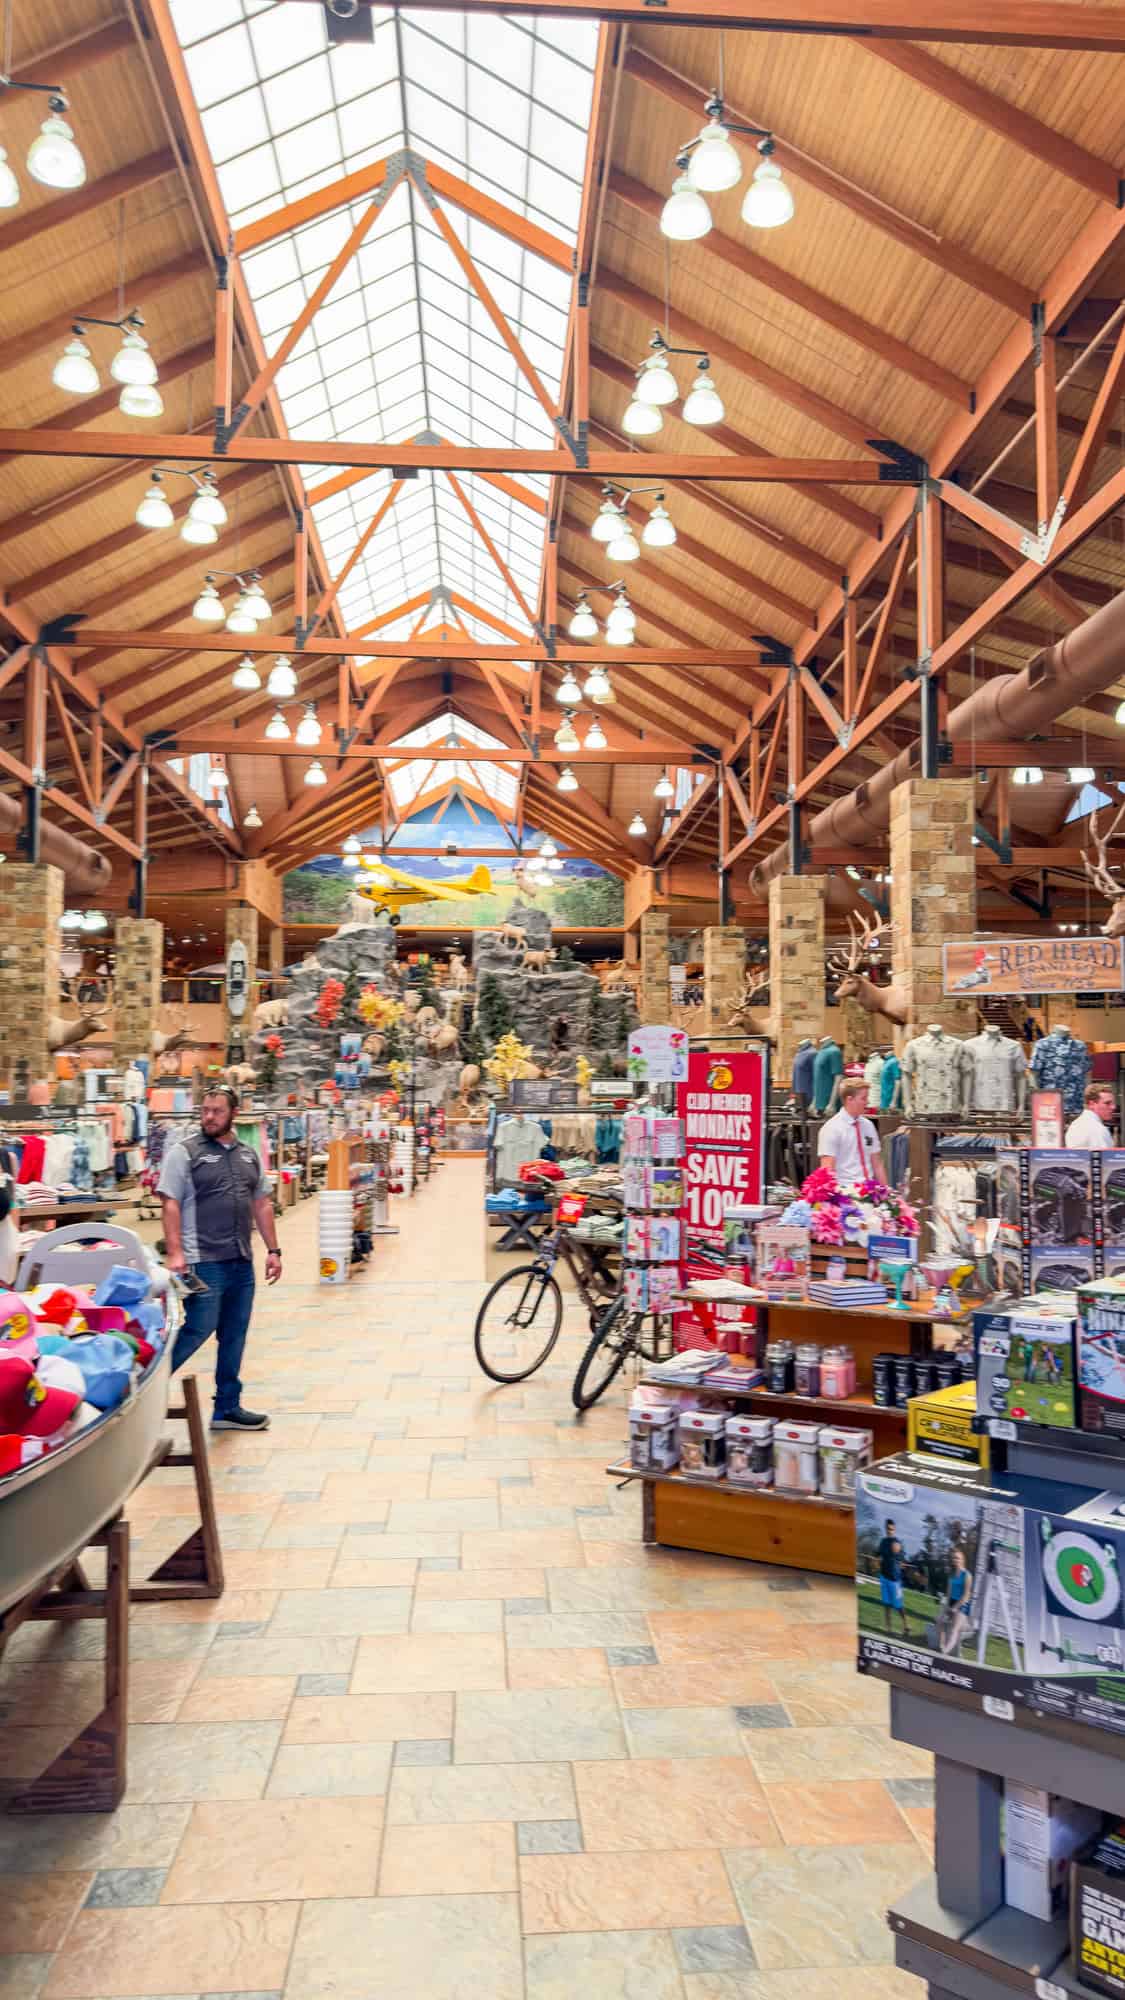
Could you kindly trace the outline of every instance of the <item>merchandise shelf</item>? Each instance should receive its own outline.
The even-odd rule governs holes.
[[[642,1528],[644,1542],[686,1548],[845,1577],[854,1575],[854,1506],[824,1495],[792,1492],[774,1487],[753,1488],[730,1485],[725,1481],[692,1481],[676,1471],[654,1472],[638,1469],[627,1463],[612,1463],[605,1470],[620,1481],[639,1480],[644,1492]]]
[[[809,1397],[792,1392],[776,1392],[757,1386],[734,1388],[724,1382],[708,1392],[706,1377],[698,1383],[672,1383],[644,1374],[641,1379],[646,1386],[673,1391],[688,1388],[763,1406],[768,1409],[803,1410],[831,1415],[846,1412],[853,1416],[893,1419],[905,1424],[907,1415],[905,1406],[876,1404],[870,1397],[858,1392],[846,1398]]]

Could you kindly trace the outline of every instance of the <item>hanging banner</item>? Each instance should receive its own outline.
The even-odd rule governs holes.
[[[945,995],[987,995],[1070,994],[1115,992],[1125,987],[1125,939],[1101,936],[1061,936],[1051,937],[952,941],[943,945],[943,988]]]
[[[723,1215],[732,1205],[762,1202],[764,1187],[766,1112],[768,1103],[768,1064],[765,1050],[758,1049],[733,1052],[690,1052],[686,1082],[677,1087],[677,1110],[685,1129],[684,1175],[685,1197],[682,1213],[687,1227],[708,1242],[723,1245]]]

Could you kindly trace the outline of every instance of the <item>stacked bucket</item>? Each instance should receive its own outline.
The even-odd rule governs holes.
[[[328,1284],[342,1284],[347,1282],[350,1273],[353,1242],[353,1195],[351,1189],[341,1190],[322,1190],[319,1196],[318,1241],[320,1282]]]

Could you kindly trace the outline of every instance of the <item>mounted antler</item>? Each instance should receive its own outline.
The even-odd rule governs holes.
[[[1090,831],[1097,857],[1096,862],[1092,862],[1086,849],[1081,850],[1086,874],[1099,893],[1109,899],[1112,905],[1109,917],[1101,927],[1104,936],[1115,938],[1125,934],[1125,884],[1112,873],[1108,863],[1107,850],[1125,815],[1125,801],[1119,808],[1104,838],[1098,833],[1098,811],[1091,814]]]
[[[749,1011],[755,1004],[759,995],[763,994],[769,987],[770,979],[769,967],[767,965],[747,970],[744,975],[744,990],[727,1022],[728,1027],[745,1027],[750,1025],[748,1018]]]
[[[876,912],[872,917],[848,915],[850,944],[847,955],[833,954],[828,959],[828,968],[837,979],[836,998],[840,1001],[855,997],[868,1012],[882,1015],[900,1026],[907,1021],[909,1012],[906,994],[898,984],[878,986],[860,970],[862,961],[873,954],[880,944],[888,942],[893,932],[893,924]]]

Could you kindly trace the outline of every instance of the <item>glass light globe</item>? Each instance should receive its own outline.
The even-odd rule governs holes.
[[[674,545],[677,539],[676,529],[662,502],[658,502],[653,509],[642,530],[642,541],[649,547],[666,547]]]
[[[289,739],[291,733],[288,723],[282,711],[278,708],[271,717],[266,727],[264,734],[267,739],[277,741]]]
[[[345,852],[342,856],[342,865],[346,868],[354,870],[358,870],[360,866],[360,861],[359,856],[353,853]]]
[[[1117,725],[1121,726],[1125,726],[1125,699],[1116,708],[1114,719]]]
[[[226,620],[226,629],[234,633],[248,635],[257,632],[258,620],[250,611],[247,595],[244,591],[239,593]]]
[[[590,531],[592,538],[596,541],[606,543],[614,539],[623,523],[623,517],[617,504],[612,500],[604,500]]]
[[[252,803],[244,817],[243,823],[246,828],[258,828],[263,824],[260,812],[256,805]]]
[[[634,641],[636,627],[620,624],[611,627],[607,624],[605,636],[607,643],[616,647],[630,646]]]
[[[257,622],[266,622],[272,615],[271,605],[264,594],[259,575],[253,574],[245,594],[246,610]]]
[[[180,538],[187,543],[200,546],[213,545],[218,541],[218,529],[209,523],[193,517],[190,511],[181,525]]]
[[[561,871],[563,867],[563,862],[556,854],[548,859],[547,864],[548,869],[553,872]]]
[[[8,208],[17,206],[20,199],[20,193],[18,181],[13,170],[7,162],[6,150],[0,146],[0,208]]]
[[[286,656],[278,656],[268,678],[267,689],[270,694],[284,698],[291,698],[297,692],[297,675]]]
[[[164,404],[158,389],[150,385],[127,385],[122,390],[119,400],[119,407],[122,413],[128,416],[149,419],[161,416],[164,411]]]
[[[342,850],[345,854],[358,855],[362,853],[362,845],[356,835],[352,834],[344,839]]]
[[[585,696],[594,703],[602,703],[611,699],[613,691],[611,682],[603,665],[597,665],[592,670],[585,684]]]
[[[735,187],[743,171],[741,157],[731,141],[726,127],[717,119],[712,119],[701,131],[687,170],[691,186],[704,193],[717,193]]]
[[[84,916],[81,911],[71,910],[64,910],[59,920],[59,928],[65,930],[81,930],[84,926]]]
[[[781,226],[791,219],[795,211],[793,196],[783,177],[781,168],[771,159],[765,158],[756,169],[744,197],[741,209],[742,220],[751,227],[770,228]]]
[[[310,704],[306,709],[297,727],[295,741],[305,747],[317,746],[321,740],[322,730],[314,707]]]
[[[638,374],[634,395],[636,401],[648,405],[665,405],[675,402],[679,395],[678,384],[661,352],[655,352],[645,359]]]
[[[671,194],[665,203],[660,218],[660,231],[671,239],[678,241],[696,240],[706,235],[712,226],[712,219],[706,202],[685,174],[676,179]]]
[[[158,475],[154,475],[151,483],[144,494],[135,514],[136,524],[148,529],[162,529],[172,526],[174,519],[172,509],[161,485]]]
[[[232,675],[232,686],[241,691],[254,691],[260,688],[261,682],[260,674],[249,657],[244,657]]]
[[[556,703],[563,708],[570,708],[578,705],[581,699],[581,689],[574,674],[572,669],[568,669],[555,694]]]
[[[569,635],[577,640],[597,638],[599,629],[597,620],[585,599],[580,599],[568,626]]]
[[[157,369],[146,341],[135,328],[127,327],[122,332],[122,343],[110,364],[110,375],[120,383],[133,386],[151,386],[157,382]]]
[[[52,380],[55,386],[70,394],[90,394],[96,392],[100,386],[99,376],[87,345],[81,338],[76,336],[67,345],[55,365],[52,374]]]
[[[663,419],[659,409],[634,398],[627,407],[622,418],[622,429],[627,435],[634,436],[655,435],[663,428]]]
[[[95,933],[105,931],[108,927],[108,918],[103,911],[95,909],[85,913],[82,922],[82,931]]]
[[[70,126],[62,116],[52,109],[28,151],[27,170],[39,184],[58,190],[71,190],[82,186],[86,179],[86,167]]]
[[[578,781],[569,766],[564,766],[560,772],[557,781],[557,789],[564,792],[574,791],[578,789]]]
[[[1068,776],[1070,783],[1079,785],[1095,782],[1095,771],[1093,767],[1076,767],[1069,767]]]
[[[565,753],[570,753],[577,750],[580,746],[579,739],[572,723],[567,719],[555,734],[554,742],[557,748]]]
[[[189,510],[189,517],[198,522],[202,522],[218,528],[225,524],[228,518],[227,510],[220,496],[212,475],[204,473]]]
[[[585,748],[589,750],[600,750],[607,747],[607,739],[599,721],[595,718],[591,723],[585,739]]]
[[[664,799],[674,798],[675,788],[666,771],[662,773],[654,787],[653,797]]]
[[[200,622],[212,624],[221,624],[224,619],[224,609],[216,587],[211,580],[206,579],[192,610],[192,616]]]
[[[1043,773],[1040,767],[1029,766],[1031,767],[1018,767],[1013,772],[1013,781],[1016,785],[1025,786],[1034,786],[1043,782]]]
[[[607,547],[607,553],[610,560],[616,563],[630,562],[640,558],[640,545],[630,527],[626,527]]]
[[[305,784],[311,786],[323,786],[327,784],[327,775],[322,764],[319,759],[313,761],[307,768],[304,775]]]
[[[220,766],[215,766],[209,771],[208,780],[210,789],[217,793],[224,791],[229,786],[229,779],[226,770]]]
[[[647,831],[646,823],[638,811],[633,817],[628,828],[629,835],[635,837],[643,837]]]
[[[549,859],[557,855],[558,850],[556,845],[551,838],[547,838],[542,841],[539,851],[539,857]]]
[[[682,415],[685,422],[698,426],[705,426],[722,421],[725,415],[724,405],[711,380],[705,363],[701,362],[691,391],[683,404]]]

